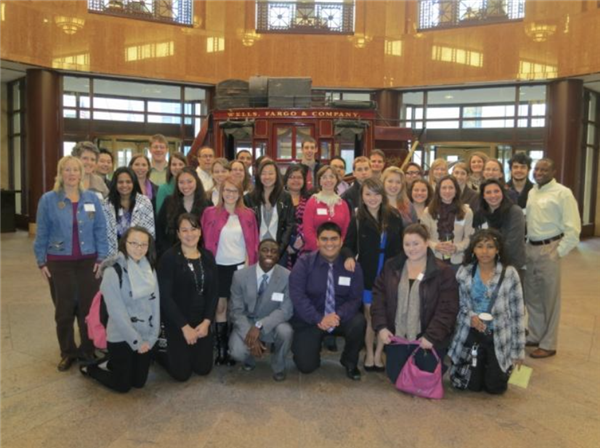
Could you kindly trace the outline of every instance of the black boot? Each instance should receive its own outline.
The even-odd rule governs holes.
[[[235,361],[229,357],[228,346],[229,335],[228,328],[228,324],[225,322],[217,322],[216,325],[217,353],[217,356],[215,360],[215,365],[224,365],[231,366],[235,365]]]

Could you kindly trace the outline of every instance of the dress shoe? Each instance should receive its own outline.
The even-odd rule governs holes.
[[[550,357],[556,355],[556,350],[547,350],[540,348],[538,348],[530,354],[530,358],[531,357],[535,359],[541,359]]]
[[[242,369],[247,372],[253,371],[255,369],[256,365],[252,363],[248,363],[244,362],[242,366]]]
[[[74,361],[74,359],[70,357],[62,357],[60,362],[59,362],[57,367],[58,371],[63,372],[69,370],[72,365]]]
[[[366,365],[365,363],[364,368],[364,370],[367,372],[376,372],[376,366],[374,365]]]
[[[380,366],[374,365],[373,367],[373,371],[376,372],[381,373],[386,371],[385,366]]]
[[[277,372],[273,374],[273,380],[277,382],[281,382],[285,380],[286,378],[286,372],[284,371],[280,372]]]
[[[538,347],[539,345],[539,343],[538,342],[528,341],[525,343],[526,348],[527,347]]]
[[[356,367],[346,367],[346,374],[348,378],[354,381],[359,381],[361,378],[361,374],[360,370]]]

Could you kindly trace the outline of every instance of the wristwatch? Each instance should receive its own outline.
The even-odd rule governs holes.
[[[255,324],[255,326],[257,329],[262,330],[263,326],[262,322],[261,321],[257,321]]]

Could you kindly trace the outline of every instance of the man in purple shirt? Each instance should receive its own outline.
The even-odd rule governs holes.
[[[294,315],[290,322],[294,329],[294,339],[292,345],[293,360],[301,373],[311,373],[320,366],[320,353],[322,339],[327,335],[341,336],[345,338],[345,346],[340,361],[345,368],[347,376],[353,380],[360,380],[361,374],[357,367],[359,354],[364,344],[366,322],[363,314],[359,312],[362,299],[364,286],[362,270],[357,263],[354,273],[344,268],[344,258],[339,256],[343,244],[340,226],[332,222],[325,222],[317,230],[317,240],[318,250],[304,256],[297,261],[289,277],[289,290],[294,309]]]

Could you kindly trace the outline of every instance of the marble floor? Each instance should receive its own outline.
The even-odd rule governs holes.
[[[206,378],[195,377],[183,384],[173,382],[160,368],[153,367],[146,388],[123,395],[113,393],[81,375],[76,367],[64,374],[55,370],[59,354],[54,331],[53,310],[48,290],[36,268],[31,249],[32,239],[24,233],[1,236],[1,443],[3,447],[62,447],[231,447],[254,446],[279,447],[502,447],[556,447],[575,448],[600,446],[600,275],[600,239],[584,241],[563,263],[563,308],[558,356],[544,360],[525,359],[533,371],[529,388],[522,389],[512,386],[503,397],[456,392],[447,386],[444,400],[437,402],[410,397],[395,391],[381,373],[364,374],[360,383],[347,380],[334,354],[326,353],[322,368],[312,375],[301,375],[290,362],[287,382],[274,383],[267,363],[260,363],[254,372],[243,372],[240,367],[218,367]]]

